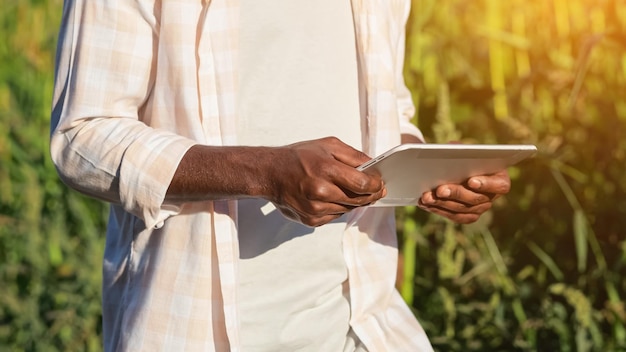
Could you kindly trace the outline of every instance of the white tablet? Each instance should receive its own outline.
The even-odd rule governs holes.
[[[372,206],[395,206],[416,205],[422,194],[443,184],[457,184],[465,181],[472,176],[493,174],[534,155],[538,149],[533,145],[498,145],[438,144],[402,144],[370,160],[356,169],[368,173],[381,174],[387,189],[387,195]]]

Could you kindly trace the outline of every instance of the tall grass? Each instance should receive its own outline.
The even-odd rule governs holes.
[[[617,351],[626,349],[626,312],[624,308],[626,249],[626,201],[626,178],[622,170],[626,156],[626,144],[619,131],[626,130],[626,114],[623,99],[626,90],[625,59],[626,28],[625,1],[555,0],[541,2],[484,0],[475,2],[414,0],[407,55],[406,77],[418,104],[419,124],[434,142],[531,143],[539,145],[539,156],[510,170],[514,185],[511,194],[499,200],[490,215],[469,226],[456,226],[410,208],[399,211],[405,252],[403,295],[414,307],[439,350]]]
[[[49,111],[51,103],[54,53],[62,0],[24,2],[4,1],[0,10],[0,164],[0,351],[67,351],[100,350],[100,261],[103,245],[104,208],[102,204],[88,200],[69,190],[60,183],[49,157],[48,146]]]

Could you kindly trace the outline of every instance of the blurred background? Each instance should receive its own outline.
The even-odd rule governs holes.
[[[514,189],[477,223],[461,227],[411,207],[398,209],[398,231],[403,259],[397,285],[427,330],[437,351],[626,351],[626,139],[626,0],[415,0],[407,31],[406,79],[418,109],[416,121],[430,142],[499,143],[533,143],[540,149],[536,157],[510,169]],[[53,79],[54,53],[63,0],[2,0],[0,7],[0,351],[101,351],[100,295],[101,263],[107,207],[63,187],[48,157],[48,129]]]

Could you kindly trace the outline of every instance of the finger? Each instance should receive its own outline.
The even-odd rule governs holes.
[[[471,205],[452,200],[432,198],[428,193],[422,196],[418,204],[423,208],[436,208],[444,210],[450,212],[454,213],[477,214],[479,215],[485,212],[491,208],[493,203],[491,202],[486,202],[474,205]]]
[[[301,204],[296,208],[294,209],[299,215],[307,217],[320,217],[328,215],[339,215],[343,214],[352,210],[359,205],[346,204],[337,202],[322,201],[316,200],[312,200]]]
[[[278,208],[285,217],[299,223],[312,227],[317,227],[323,225],[332,221],[342,216],[342,213],[334,214],[328,214],[320,216],[315,216],[308,214],[300,214],[293,210],[286,207],[280,207]]]
[[[344,143],[338,139],[333,137],[329,137],[321,140],[330,147],[331,154],[339,163],[330,167],[325,170],[335,184],[349,193],[353,193],[359,195],[371,194],[380,192],[383,187],[382,180],[379,175],[371,175],[355,170],[355,168],[372,159],[364,153]]]
[[[351,211],[354,207],[340,205],[340,204],[317,202],[309,203],[301,209],[295,209],[293,210],[297,215],[300,222],[308,226],[316,227],[320,226],[340,217],[345,213]]]
[[[335,159],[353,168],[357,167],[370,160],[371,158],[366,154],[346,144],[335,138],[330,143],[335,143],[332,150],[332,154]]]
[[[386,195],[386,188],[383,187],[377,191],[370,193],[359,194],[352,190],[343,188],[341,185],[333,183],[316,184],[310,189],[305,190],[308,200],[312,202],[307,204],[307,208],[302,210],[309,212],[330,212],[341,211],[345,212],[351,210],[355,207],[368,205],[378,200]],[[330,203],[337,205],[331,208]]]
[[[366,195],[358,195],[345,190],[344,191],[345,198],[343,198],[336,200],[336,204],[341,204],[347,206],[358,207],[371,205],[380,199],[386,196],[387,192],[386,188],[383,187],[380,191],[372,194]]]
[[[342,216],[342,214],[329,214],[331,215],[327,215],[320,217],[315,217],[307,218],[303,219],[302,223],[305,225],[312,227],[318,227],[324,225],[333,221]]]
[[[287,218],[305,225],[314,227],[322,225],[335,219],[340,217],[345,213],[351,210],[351,208],[330,203],[324,209],[318,208],[315,210],[307,210],[301,209],[293,208],[286,206],[277,206],[280,212]]]
[[[476,221],[480,218],[480,214],[466,213],[456,213],[448,211],[447,210],[434,207],[427,207],[419,206],[423,209],[431,213],[439,215],[449,219],[457,223],[462,224],[467,224],[472,223]]]
[[[429,204],[430,203],[439,200],[449,200],[465,204],[471,206],[493,201],[493,195],[480,193],[471,190],[461,185],[444,185],[436,188],[434,192],[426,192],[430,194],[425,194],[425,203]]]
[[[384,183],[380,177],[375,175],[369,175],[344,164],[338,163],[332,168],[328,168],[327,173],[330,181],[349,194],[360,195],[370,195],[381,192],[384,187]]]
[[[468,187],[472,189],[481,193],[492,194],[505,194],[509,192],[511,185],[511,181],[507,170],[503,170],[499,172],[491,175],[474,176],[470,178],[467,183]]]

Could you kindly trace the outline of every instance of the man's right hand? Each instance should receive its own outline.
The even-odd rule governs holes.
[[[206,200],[234,199],[254,197],[269,199],[286,217],[309,226],[319,226],[329,222],[357,207],[371,204],[384,196],[386,191],[380,177],[369,175],[354,169],[369,160],[368,156],[333,137],[302,142],[282,147],[223,147],[196,145],[189,149],[181,161],[168,189],[165,201],[175,203]]]
[[[329,137],[321,139],[297,143],[277,149],[278,157],[270,170],[271,191],[268,197],[286,217],[309,226],[319,226],[329,222],[339,217],[343,214],[355,208],[373,203],[384,196],[386,192],[383,182],[379,177],[369,175],[354,169],[370,159],[367,155],[347,145],[335,137]]]

